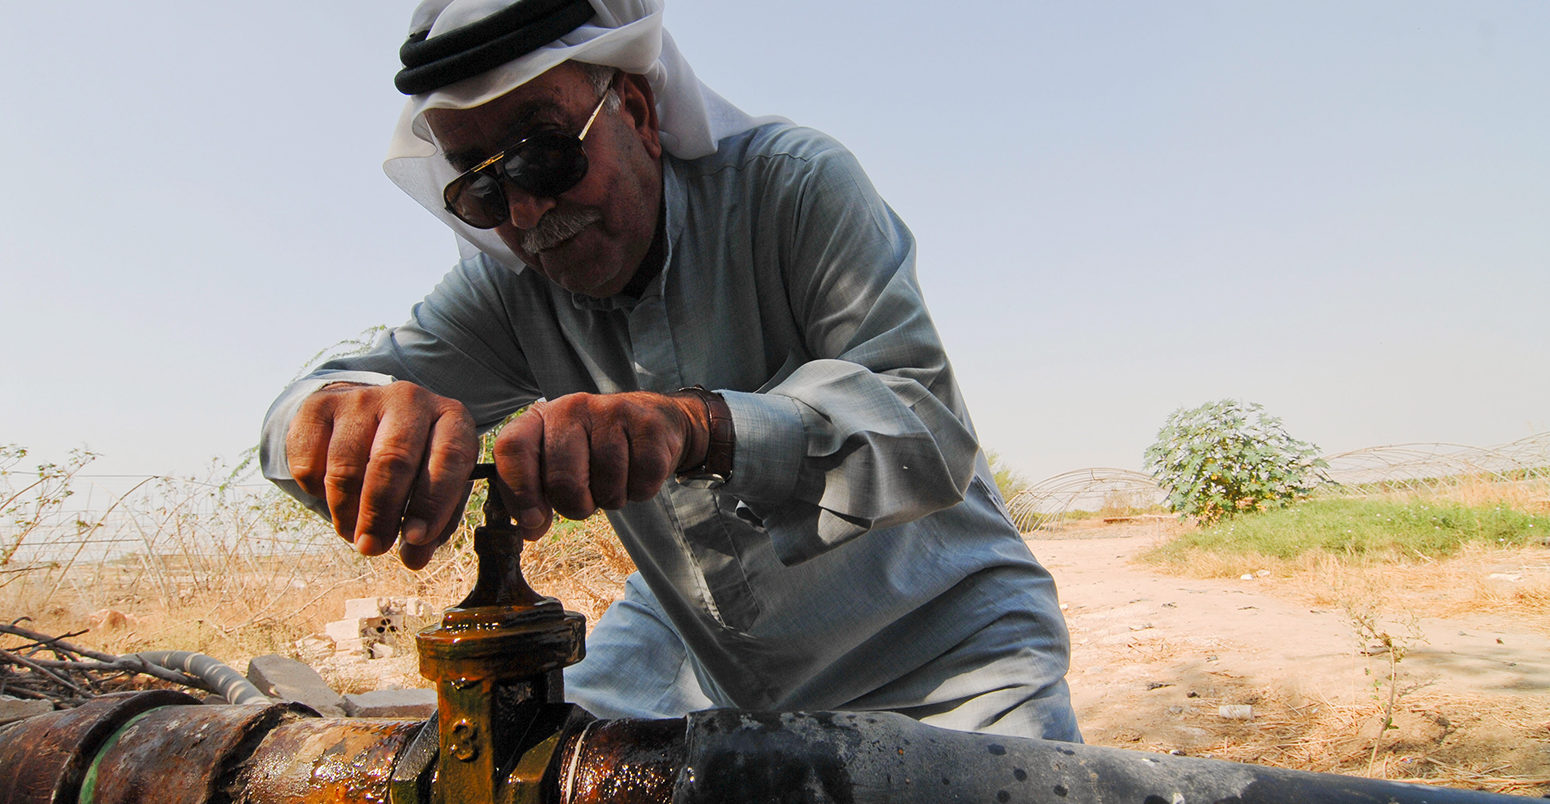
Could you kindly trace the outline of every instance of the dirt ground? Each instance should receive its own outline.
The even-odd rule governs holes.
[[[1349,603],[1307,576],[1248,573],[1252,578],[1200,579],[1168,575],[1135,558],[1167,537],[1168,523],[1156,522],[1098,527],[1030,540],[1031,548],[1056,577],[1074,644],[1070,686],[1085,736],[1089,743],[1296,767],[1540,795],[1550,794],[1550,625],[1496,606],[1460,611],[1417,596],[1375,607]],[[1538,573],[1550,576],[1550,549],[1466,565],[1438,569],[1450,584],[1512,584]],[[1390,692],[1394,692],[1393,728],[1381,728]],[[1379,635],[1404,652],[1394,664]],[[1411,584],[1400,570],[1386,570],[1394,584]],[[1358,616],[1368,616],[1374,628],[1362,628]]]

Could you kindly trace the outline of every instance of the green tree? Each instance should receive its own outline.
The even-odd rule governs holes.
[[[1225,399],[1190,409],[1178,409],[1169,415],[1156,440],[1144,453],[1145,466],[1168,494],[1171,510],[1210,522],[1242,512],[1282,505],[1311,491],[1314,486],[1325,479],[1323,469],[1327,467],[1315,445],[1292,438],[1285,431],[1279,418],[1268,416],[1261,405]]]
[[[1030,483],[1024,476],[1005,464],[997,452],[990,450],[986,450],[987,461],[992,471],[993,478],[1004,501],[1009,502],[1020,493],[1029,487]]]

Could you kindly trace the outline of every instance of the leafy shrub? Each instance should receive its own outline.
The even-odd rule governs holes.
[[[1285,432],[1280,419],[1266,415],[1261,405],[1226,399],[1171,413],[1154,442],[1144,453],[1145,466],[1168,493],[1168,502],[1172,510],[1210,523],[1246,510],[1258,510],[1280,505],[1308,492],[1324,478],[1322,470],[1327,466],[1313,444],[1294,439]]]
[[[1004,501],[1009,503],[1022,492],[1030,488],[1030,483],[1022,474],[1005,464],[997,452],[990,450],[986,450],[986,457],[998,489]]]

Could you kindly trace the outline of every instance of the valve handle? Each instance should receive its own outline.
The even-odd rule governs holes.
[[[520,561],[524,539],[513,522],[495,485],[497,477],[493,463],[479,463],[474,470],[469,481],[485,479],[489,489],[482,510],[484,523],[474,531],[474,551],[479,564],[475,586],[464,600],[457,604],[458,609],[490,607],[532,607],[544,599],[528,583],[522,573]]]

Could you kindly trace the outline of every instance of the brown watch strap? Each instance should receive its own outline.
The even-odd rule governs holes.
[[[691,394],[700,399],[706,410],[708,423],[708,440],[704,461],[696,466],[685,468],[677,473],[680,479],[686,478],[710,480],[719,480],[716,485],[726,482],[732,477],[735,440],[735,431],[730,408],[720,395],[712,392],[699,385],[679,389],[679,393]]]

